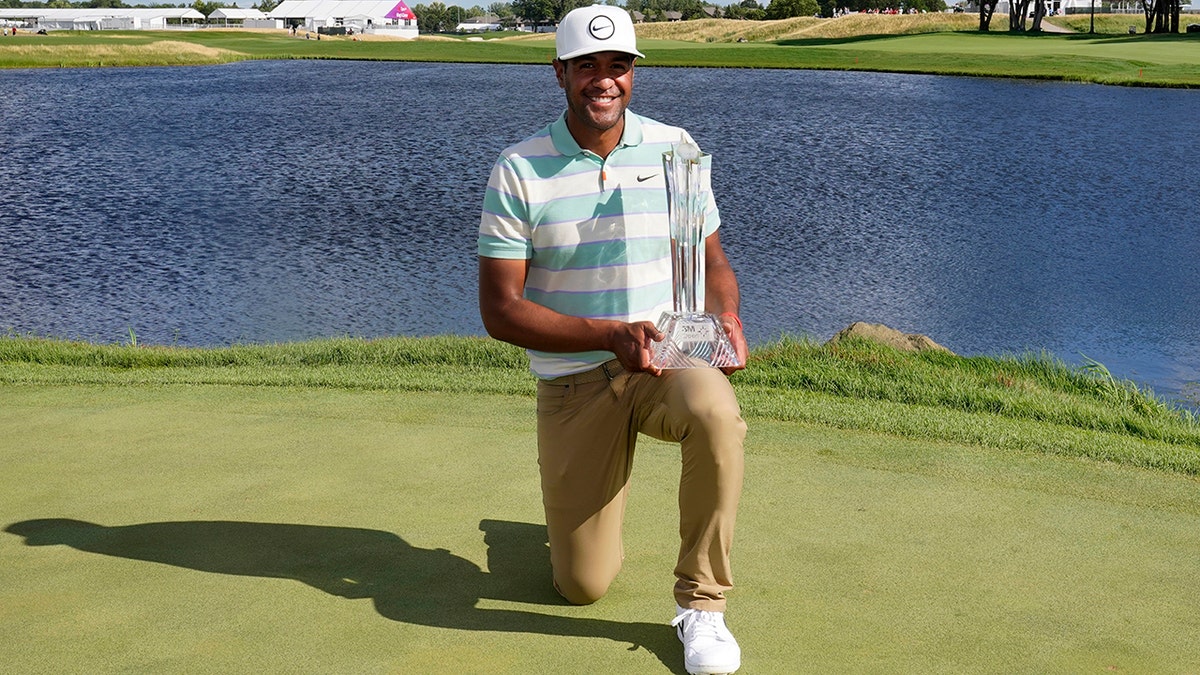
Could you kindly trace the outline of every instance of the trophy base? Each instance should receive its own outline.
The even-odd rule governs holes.
[[[663,369],[674,369],[712,367],[716,368],[742,366],[728,336],[714,314],[664,312],[657,323],[658,330],[667,336],[660,342],[655,343],[650,365]]]

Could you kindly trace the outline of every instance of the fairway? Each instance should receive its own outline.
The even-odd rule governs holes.
[[[647,56],[643,67],[764,68],[848,70],[1077,81],[1116,85],[1200,88],[1200,40],[1193,35],[1127,35],[1124,28],[1138,16],[1106,15],[1104,26],[1119,25],[1121,33],[1017,34],[1002,30],[979,34],[976,18],[961,15],[861,16],[830,20],[799,18],[775,21],[709,20],[643,24],[639,28],[640,43]],[[32,68],[212,64],[251,59],[325,59],[483,63],[545,64],[553,57],[553,38],[543,35],[509,35],[477,41],[439,35],[410,40],[356,40],[333,36],[320,41],[290,38],[284,30],[211,30],[195,31],[54,31],[46,36],[26,34],[0,44],[0,68]]]
[[[1022,57],[1059,55],[1119,59],[1164,65],[1195,64],[1200,60],[1200,40],[1170,38],[1153,40],[1142,36],[1125,37],[1076,35],[1072,36],[1041,36],[975,33],[930,33],[878,39],[845,40],[836,45],[824,45],[833,48],[843,47],[856,50],[894,52],[900,54],[942,54],[953,53]]]
[[[670,620],[678,461],[672,446],[649,441],[640,445],[627,520],[625,568],[608,596],[591,607],[567,607],[550,591],[535,458],[533,400],[527,396],[220,385],[26,385],[0,384],[0,491],[0,660],[9,672],[682,673],[682,659]],[[1200,560],[1200,482],[1194,477],[1064,458],[925,441],[752,418],[729,620],[744,649],[743,673],[906,672],[962,673],[1193,672],[1200,670],[1200,613],[1194,591]]]

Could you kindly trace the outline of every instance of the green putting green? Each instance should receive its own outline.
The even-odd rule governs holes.
[[[673,446],[647,440],[639,448],[626,527],[627,562],[610,595],[590,607],[567,607],[550,590],[534,446],[533,405],[528,396],[213,385],[1,385],[0,390],[0,660],[9,672],[642,673],[683,672],[679,645],[671,630],[677,460]],[[1200,669],[1200,608],[1195,601],[1195,579],[1200,569],[1200,482],[1195,477],[1074,459],[751,418],[746,483],[735,550],[736,587],[730,597],[729,622],[744,648],[743,673],[850,672],[1194,672]]]

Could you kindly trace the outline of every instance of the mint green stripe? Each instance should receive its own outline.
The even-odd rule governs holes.
[[[477,251],[480,256],[492,258],[511,259],[529,259],[532,254],[532,243],[526,240],[514,240],[481,234],[478,238]]]
[[[519,200],[510,195],[502,193],[489,186],[485,192],[483,203],[483,211],[487,213],[511,217],[521,220],[528,220],[528,214],[526,206]]]
[[[652,239],[601,241],[559,248],[538,249],[535,261],[537,266],[556,271],[608,267],[621,264],[639,264],[657,260],[670,256],[669,240],[665,237]]]
[[[548,292],[527,287],[525,294],[528,299],[567,315],[593,318],[626,316],[642,312],[671,301],[671,285],[668,280],[645,287],[629,290],[621,289],[587,292]]]
[[[601,218],[613,218],[623,215],[626,220],[634,220],[643,216],[662,218],[665,224],[666,206],[665,194],[659,195],[656,190],[625,190],[597,193],[555,199],[530,206],[531,221],[546,226],[551,226],[564,223],[586,223]]]
[[[556,179],[572,176],[581,173],[595,171],[599,168],[600,164],[598,159],[583,155],[570,158],[565,158],[559,155],[547,155],[545,156],[529,156],[521,157],[519,162],[514,160],[513,167],[521,178],[527,180],[545,179],[551,176]]]

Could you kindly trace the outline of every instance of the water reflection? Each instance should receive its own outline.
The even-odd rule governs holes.
[[[109,342],[125,339],[132,327],[143,342],[201,345],[292,340],[333,335],[483,333],[475,307],[474,233],[487,172],[498,151],[553,118],[562,106],[549,66],[310,62],[254,62],[211,67],[0,72],[0,126],[6,134],[0,171],[0,328]],[[754,342],[798,332],[824,338],[857,319],[928,334],[962,354],[1046,350],[1077,363],[1085,355],[1168,393],[1200,376],[1200,326],[1193,292],[1200,252],[1195,223],[1176,181],[1188,178],[1194,146],[1183,124],[1198,103],[1196,92],[885,74],[639,68],[633,108],[643,114],[684,124],[713,155],[728,252],[742,277],[746,325]]]

